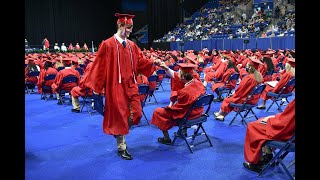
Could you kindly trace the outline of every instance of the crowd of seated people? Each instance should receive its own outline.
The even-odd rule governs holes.
[[[144,49],[141,53],[148,58],[154,58],[162,60],[161,66],[156,69],[165,69],[167,77],[171,79],[170,83],[171,93],[167,97],[170,103],[166,108],[160,108],[160,105],[154,112],[152,118],[151,123],[157,126],[163,133],[163,137],[158,138],[158,142],[164,144],[171,144],[171,139],[167,131],[176,124],[171,121],[172,117],[180,117],[181,113],[170,112],[180,108],[182,102],[181,100],[182,96],[189,104],[182,104],[188,108],[195,99],[206,91],[203,87],[204,82],[201,83],[199,66],[204,63],[203,73],[207,75],[203,78],[209,83],[214,78],[226,79],[227,74],[240,73],[240,82],[235,88],[233,93],[222,101],[215,101],[212,103],[221,103],[219,112],[214,113],[216,120],[224,121],[225,118],[233,109],[229,106],[231,102],[242,102],[253,87],[271,79],[264,79],[264,74],[269,70],[273,68],[278,75],[272,76],[272,80],[279,80],[279,84],[289,77],[294,76],[294,71],[288,69],[290,64],[291,69],[295,67],[295,51],[290,49],[282,50],[281,49],[275,50],[270,49],[266,50],[249,50],[251,49],[233,51],[219,50],[213,49],[211,52],[205,48],[197,52],[190,50],[184,52],[178,51],[173,51],[153,50],[151,47],[150,50]],[[83,86],[96,54],[86,53],[74,53],[40,54],[26,54],[25,61],[27,64],[26,71],[36,64],[43,74],[47,74],[56,73],[59,79],[55,79],[52,86],[55,92],[61,81],[61,76],[65,76],[67,71],[79,77],[79,83],[71,89],[72,108],[71,112],[80,113],[80,106],[78,97],[85,95],[87,87]],[[265,117],[259,117],[259,120],[248,124],[248,132],[246,136],[244,158],[247,161],[243,164],[245,168],[254,171],[259,172],[265,163],[272,158],[269,150],[265,156],[260,157],[259,152],[261,148],[253,148],[253,143],[259,143],[266,139],[264,132],[260,132],[259,142],[251,141],[248,139],[252,134],[251,126],[257,125]],[[289,109],[292,117],[291,120],[294,121],[293,100],[282,113],[276,114],[274,113],[272,117],[268,117],[270,123],[265,126],[270,126],[272,121],[276,121],[283,116],[287,116]],[[148,77],[144,77],[139,74],[137,80],[139,84],[148,84]],[[191,85],[196,90],[197,94],[191,99],[185,98],[190,96]],[[275,65],[281,63],[286,64],[286,69],[277,71]],[[279,133],[275,139],[281,139],[286,140],[289,136],[283,136]],[[82,76],[74,69],[79,68],[83,68],[84,73]],[[264,97],[255,97],[254,102],[257,102],[261,98],[264,102]],[[264,103],[255,110],[255,111],[264,109]],[[65,67],[65,70],[58,71],[57,67]],[[178,64],[178,69],[172,68]],[[214,87],[211,93],[216,93]],[[265,125],[259,125],[263,130]],[[292,126],[291,129],[287,129],[292,134]],[[41,92],[41,87],[37,89]],[[145,98],[141,96],[141,101]],[[57,104],[61,104],[59,100]],[[200,113],[194,113],[199,115]]]
[[[230,39],[237,38],[250,38],[265,37],[284,36],[294,34],[295,24],[295,15],[294,10],[286,11],[286,5],[278,5],[282,8],[277,7],[275,8],[280,9],[278,13],[285,13],[278,18],[280,22],[274,21],[275,15],[268,5],[266,9],[259,7],[255,8],[251,17],[247,19],[247,14],[243,13],[240,17],[236,12],[237,5],[245,4],[248,2],[234,1],[219,1],[220,5],[218,7],[208,6],[204,6],[197,12],[192,15],[191,19],[179,24],[172,30],[159,39],[154,40],[154,42],[168,42],[183,41],[204,40],[218,38],[226,38]]]

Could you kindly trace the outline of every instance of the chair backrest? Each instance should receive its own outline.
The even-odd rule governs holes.
[[[146,95],[148,94],[149,90],[149,85],[145,84],[140,84],[138,85],[139,95]],[[146,103],[147,96],[146,96],[142,102],[141,103],[142,107],[146,106],[145,105],[145,101]]]
[[[61,66],[56,69],[59,71],[63,69],[65,69],[65,67],[64,66]]]
[[[156,75],[152,75],[149,77],[148,78],[149,83],[152,82],[157,82],[158,78],[158,76]]]
[[[161,74],[165,74],[165,70],[163,69],[159,69],[156,71],[157,75]]]
[[[261,83],[257,85],[253,88],[243,104],[244,104],[248,103],[246,102],[249,101],[252,96],[259,94],[261,95],[265,88],[266,88],[266,84],[262,83]]]
[[[47,81],[55,79],[56,75],[57,74],[48,74],[48,75],[44,77],[44,81]]]
[[[283,94],[283,92],[289,93],[292,92],[295,86],[295,79],[293,76],[287,83],[286,85],[282,87],[283,88],[279,91],[278,95],[281,96],[279,95]]]
[[[212,94],[204,94],[197,98],[197,99],[192,105],[189,109],[184,117],[183,116],[182,123],[185,123],[188,119],[188,117],[190,113],[193,109],[207,106],[207,107],[203,114],[204,115],[208,117],[209,116],[208,113],[210,109],[212,101],[213,101],[214,97],[214,95]]]
[[[74,68],[80,73],[78,74],[83,75],[84,71],[83,73],[83,69],[78,67],[79,68]]]
[[[238,80],[240,75],[239,73],[235,73],[231,75],[230,76],[226,82],[226,84],[233,80]]]
[[[28,77],[30,77],[39,76],[40,72],[38,71],[32,71],[28,73]]]
[[[270,76],[274,73],[274,69],[267,71],[264,76]]]
[[[97,109],[97,112],[103,116],[104,116],[104,107],[105,97],[100,95],[93,94],[94,103],[94,107],[96,111]]]
[[[146,84],[139,84],[138,87],[139,93],[140,95],[145,94],[147,94],[149,89],[149,86]]]
[[[64,77],[62,81],[62,84],[69,83],[75,82],[74,83],[78,84],[78,82],[79,78],[77,76],[71,75],[67,75],[69,76]]]

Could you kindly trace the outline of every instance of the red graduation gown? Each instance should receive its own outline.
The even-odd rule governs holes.
[[[58,88],[60,88],[64,90],[70,90],[74,87],[78,85],[74,83],[67,83],[63,85],[62,86],[62,82],[63,78],[69,75],[73,75],[78,77],[79,81],[80,79],[80,75],[78,71],[72,68],[66,68],[64,69],[59,71],[57,74],[53,84],[51,85],[53,93],[57,93]]]
[[[273,117],[269,118],[266,125],[259,123],[264,118],[261,118],[256,121],[248,123],[245,139],[244,148],[244,156],[246,161],[255,164],[259,161],[261,153],[261,149],[263,145],[267,140],[271,140],[286,141],[294,134],[295,130],[295,99],[293,99],[287,106],[283,112],[277,114]]]
[[[193,79],[193,82],[181,89],[182,90],[177,91],[177,101],[170,109],[169,107],[163,108],[156,108],[154,112],[152,117],[151,124],[153,124],[157,126],[160,130],[165,131],[169,130],[171,128],[176,125],[176,121],[171,121],[174,119],[178,119],[184,117],[184,116],[199,96],[205,93],[202,82],[196,79]],[[195,118],[201,116],[203,109],[204,108],[198,108],[192,110],[189,115],[189,118]]]
[[[87,87],[85,86],[85,82],[86,82],[88,78],[87,79],[89,72],[90,74],[91,68],[93,63],[91,61],[86,67],[86,68],[83,75],[80,80],[79,85],[72,88],[71,92],[70,92],[73,97],[78,98],[80,96],[85,96],[86,94]],[[92,92],[91,88],[88,92],[89,97],[91,94],[92,96]]]
[[[269,92],[273,92],[278,93],[287,83],[293,76],[294,75],[290,72],[285,72],[287,73],[284,73],[281,77],[279,81],[276,85],[277,86],[273,87],[267,84],[266,88],[264,90],[261,95],[261,98],[264,100],[268,100],[270,97],[267,96],[268,91]],[[289,91],[283,91],[283,93],[287,93]]]
[[[247,96],[251,93],[252,89],[259,83],[254,79],[254,74],[249,74],[242,79],[239,85],[235,91],[235,93],[231,96],[224,99],[221,105],[221,111],[225,113],[228,113],[232,111],[234,109],[228,105],[232,102],[235,103],[242,103],[246,100]],[[255,95],[250,98],[252,99],[247,102],[249,104],[254,104],[258,102],[260,98],[260,95]]]
[[[224,86],[225,82],[227,81],[230,76],[236,72],[234,69],[235,68],[230,68],[226,70],[222,77],[221,81],[213,84],[212,87],[212,92],[213,92],[218,88]],[[226,86],[228,88],[234,88],[236,85],[237,81],[233,81],[229,82]]]
[[[95,92],[100,94],[104,93],[102,89],[105,89],[105,104],[103,124],[103,130],[105,134],[120,135],[124,135],[129,133],[128,119],[130,115],[129,102],[131,106],[133,115],[133,124],[138,124],[141,118],[142,114],[140,99],[138,91],[138,84],[134,80],[139,72],[149,77],[155,69],[153,65],[153,61],[144,58],[142,53],[138,46],[128,39],[127,44],[125,48],[118,42],[114,36],[113,36],[108,39],[103,41],[100,45],[94,62],[93,63],[91,71],[88,75],[88,79],[85,84],[86,86],[90,88]],[[132,63],[130,56],[130,50],[132,53]]]
[[[177,91],[183,88],[184,88],[184,81],[183,83],[179,77],[177,72],[174,72],[174,76],[175,77],[171,78],[170,85],[171,88],[170,101],[175,102],[177,97]],[[200,76],[196,71],[193,71],[192,74],[193,78],[197,79],[197,80],[201,81]]]
[[[42,84],[44,80],[45,77],[50,74],[56,74],[58,73],[57,69],[50,67],[46,70],[44,69],[43,68],[40,72],[37,87],[38,85],[38,91],[41,95],[42,91]],[[53,84],[54,80],[54,79],[52,80],[46,81],[45,86],[51,86]]]

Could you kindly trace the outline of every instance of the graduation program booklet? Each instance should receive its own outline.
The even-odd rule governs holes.
[[[279,81],[266,81],[268,82],[264,82],[273,87],[275,87],[278,82]]]

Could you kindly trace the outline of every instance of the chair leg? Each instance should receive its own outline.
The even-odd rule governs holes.
[[[203,131],[205,136],[206,136],[207,139],[210,144],[210,146],[213,146],[211,141],[203,127],[201,123],[199,126],[200,128],[201,126],[202,131]]]
[[[267,113],[269,111],[272,106],[275,102],[277,100],[273,100],[271,104],[266,111]]]
[[[145,119],[148,125],[150,125],[150,124],[142,108],[142,112]]]
[[[231,125],[236,118],[240,112],[240,110],[239,112],[238,110],[236,114],[230,122],[229,125]]]

